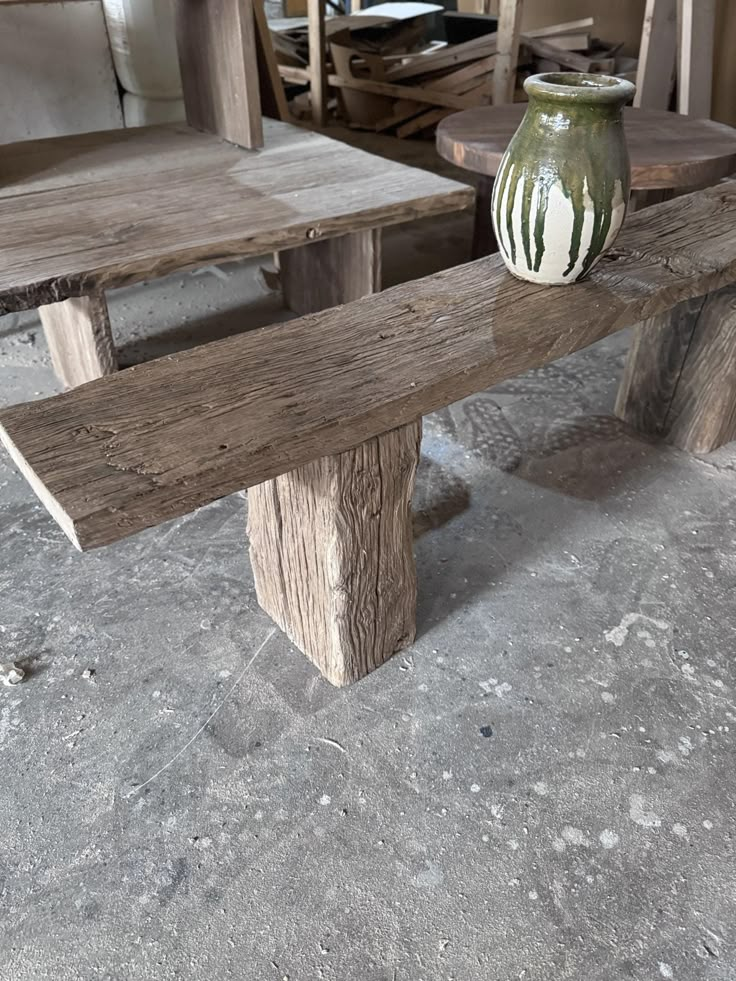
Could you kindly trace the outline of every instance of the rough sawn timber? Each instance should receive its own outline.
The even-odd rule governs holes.
[[[98,292],[87,296],[71,298],[62,302],[38,308],[40,317],[56,374],[65,386],[71,388],[117,371],[117,359],[104,293]]]
[[[497,382],[558,359],[623,328],[736,281],[736,182],[729,182],[633,214],[617,243],[583,284],[557,289],[524,283],[508,275],[496,255],[385,291],[348,305],[248,333],[133,368],[50,399],[6,409],[0,415],[3,440],[48,508],[80,549],[99,546],[187,512],[231,492],[270,479],[326,455],[339,453]]]
[[[251,560],[259,604],[334,685],[345,685],[360,679],[414,640],[416,619],[416,571],[413,550],[411,502],[421,442],[421,421],[374,437],[345,452],[321,458],[250,489],[248,496],[248,530]]]
[[[112,131],[5,145],[0,156],[0,315],[165,275],[178,270],[301,246],[318,240],[472,207],[473,189],[446,178],[377,157],[324,136],[268,118],[264,122],[266,146],[259,152],[245,150],[181,124]]]

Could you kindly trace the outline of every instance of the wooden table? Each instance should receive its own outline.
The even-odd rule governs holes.
[[[215,262],[280,251],[285,301],[300,314],[356,299],[378,289],[380,262],[378,228],[422,216],[449,212],[472,206],[472,188],[436,175],[377,157],[326,137],[286,123],[264,120],[264,149],[246,150],[183,124],[102,132],[5,145],[0,152],[0,314],[38,307],[58,374],[69,388],[117,370],[104,290]]]
[[[629,108],[623,113],[632,169],[632,189],[639,191],[691,189],[710,185],[736,171],[736,129],[723,124],[664,111]],[[440,155],[455,164],[482,176],[477,197],[474,256],[486,254],[492,249],[490,206],[492,183],[509,142],[519,125],[526,108],[525,103],[469,109],[447,117],[437,128],[437,148]]]

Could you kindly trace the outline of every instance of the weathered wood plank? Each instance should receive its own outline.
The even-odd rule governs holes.
[[[706,453],[736,438],[736,288],[728,286],[705,297],[679,304],[675,309],[639,326],[629,353],[615,411],[624,420],[645,434],[662,438],[688,452]]]
[[[201,265],[296,247],[313,241],[472,206],[473,194],[469,187],[424,171],[380,158],[304,129],[265,119],[266,147],[255,154],[181,125],[150,127],[7,145],[0,156],[0,315]]]
[[[252,0],[176,0],[176,24],[177,42],[187,120],[194,128],[215,134],[241,147],[254,148],[263,146],[263,134]]]
[[[492,101],[495,106],[512,102],[516,83],[516,73],[519,51],[521,22],[523,5],[522,0],[499,0],[499,15],[497,33],[497,53],[493,80]]]
[[[415,633],[416,581],[410,508],[421,440],[420,421],[375,437],[346,452],[321,458],[248,491],[250,555],[259,604],[334,685],[346,685],[363,677],[413,641]]]
[[[55,304],[39,307],[39,313],[56,373],[65,386],[71,388],[113,373],[117,370],[117,359],[109,319],[106,300],[103,293],[97,293],[87,296],[74,298]]]
[[[296,313],[311,313],[356,300],[380,290],[381,248],[381,235],[378,229],[351,234],[280,253],[281,280],[285,305]]]
[[[339,453],[499,381],[569,354],[622,328],[665,311],[683,301],[736,281],[736,181],[657,205],[631,217],[615,247],[601,261],[587,282],[560,290],[521,282],[507,275],[497,255],[394,288],[352,304],[238,336],[133,368],[51,399],[5,409],[0,415],[3,439],[52,513],[81,549],[103,544],[189,511],[216,498],[286,472],[328,454]]]
[[[634,107],[668,110],[670,101],[678,45],[677,0],[647,0],[642,30]]]

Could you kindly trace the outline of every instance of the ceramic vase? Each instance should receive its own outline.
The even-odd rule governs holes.
[[[530,99],[526,113],[501,162],[494,185],[492,201],[492,220],[500,251],[508,270],[520,279],[558,286],[573,283],[586,276],[600,257],[612,245],[625,217],[630,191],[630,168],[621,112],[636,90],[632,83],[615,77],[578,73],[548,73],[529,77],[523,85]]]

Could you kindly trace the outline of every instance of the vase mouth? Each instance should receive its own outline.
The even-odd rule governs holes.
[[[636,90],[636,86],[628,80],[612,76],[587,73],[565,72],[549,72],[528,77],[524,83],[524,88],[528,95],[545,101],[599,105],[620,105],[632,98]]]

